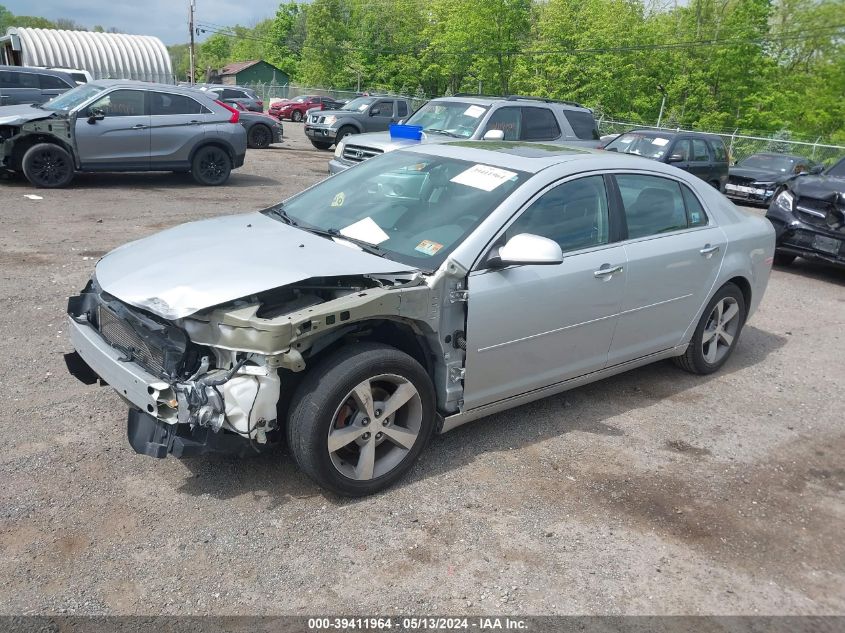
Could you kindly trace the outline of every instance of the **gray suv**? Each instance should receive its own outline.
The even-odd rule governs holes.
[[[103,80],[79,86],[39,106],[12,106],[0,108],[0,168],[21,172],[37,187],[57,188],[69,184],[76,172],[151,171],[191,172],[197,182],[204,185],[219,185],[225,183],[232,169],[242,166],[247,148],[246,130],[239,123],[239,111],[216,101],[204,92],[169,85],[119,80]]]
[[[352,134],[383,131],[388,129],[391,123],[395,123],[407,117],[412,109],[409,101],[404,98],[377,96],[358,97],[337,110],[326,110],[309,112],[304,127],[305,133],[317,149],[328,149],[335,143]]]
[[[69,75],[64,72],[46,69],[14,66],[0,66],[0,106],[20,104],[42,103],[76,86],[75,82]]]
[[[393,138],[389,133],[367,134],[352,140],[340,141],[336,146],[334,159],[329,162],[329,173],[337,173],[373,156],[418,143],[444,142],[450,139],[477,140],[494,140],[540,142],[597,148],[599,136],[592,110],[576,103],[524,96],[495,97],[459,94],[454,96],[433,99],[416,111],[405,123],[422,127],[422,139]]]

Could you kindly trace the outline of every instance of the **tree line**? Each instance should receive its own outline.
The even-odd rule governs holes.
[[[496,94],[523,94],[578,101],[613,119],[655,124],[665,94],[664,122],[668,125],[720,131],[745,131],[845,143],[845,0],[691,0],[686,4],[662,4],[657,0],[314,0],[310,3],[282,3],[275,16],[250,27],[226,27],[197,23],[207,36],[198,49],[198,80],[202,80],[207,69],[218,69],[229,62],[263,58],[286,71],[298,83],[313,87],[394,92],[430,96],[466,92]],[[179,73],[187,74],[187,50],[173,50]]]

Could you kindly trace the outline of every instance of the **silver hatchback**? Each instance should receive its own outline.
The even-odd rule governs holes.
[[[129,402],[128,437],[136,452],[156,457],[193,455],[214,451],[247,453],[285,437],[297,465],[321,485],[343,495],[364,495],[386,487],[407,471],[432,435],[496,412],[655,361],[672,357],[686,371],[705,375],[721,368],[736,347],[744,323],[762,301],[774,254],[774,230],[767,220],[744,213],[702,180],[673,167],[627,155],[525,144],[470,142],[417,146],[368,160],[264,211],[186,224],[117,249],[100,260],[87,287],[68,302],[70,336],[77,353],[67,357],[71,372],[90,383],[101,377]],[[214,252],[214,267],[196,266]]]
[[[207,92],[168,85],[118,80],[102,80],[79,86],[39,106],[13,106],[0,108],[0,167],[21,172],[36,186],[53,188],[68,185],[76,172],[153,171],[191,172],[197,182],[204,185],[219,185],[225,183],[232,169],[242,166],[247,146],[246,132],[240,124],[238,111],[213,99]]]

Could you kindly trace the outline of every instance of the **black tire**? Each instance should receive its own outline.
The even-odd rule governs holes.
[[[28,181],[35,186],[41,188],[59,188],[67,186],[73,178],[75,169],[73,159],[70,153],[61,146],[51,143],[40,143],[33,146],[26,151],[22,160],[22,169]]]
[[[355,497],[369,495],[389,486],[409,470],[427,443],[434,428],[435,414],[435,397],[431,380],[421,365],[410,356],[392,347],[376,343],[361,343],[345,347],[322,359],[305,377],[293,396],[286,429],[288,445],[298,467],[319,485],[339,495]],[[349,395],[353,389],[364,381],[386,374],[401,377],[415,387],[419,398],[418,405],[422,416],[418,433],[413,444],[399,463],[380,476],[364,480],[358,480],[343,474],[335,464],[328,444],[329,432],[336,427],[337,417],[350,400]],[[379,423],[374,420],[370,428],[375,432]],[[347,423],[351,428],[353,417],[347,417]],[[396,449],[390,444],[385,447],[388,451]]]
[[[218,186],[223,184],[228,180],[232,167],[232,161],[226,150],[216,146],[204,146],[197,151],[192,161],[191,175],[198,184],[209,186]]]
[[[337,134],[336,139],[336,143],[338,143],[348,136],[357,133],[357,130],[353,126],[347,125],[340,128]]]
[[[773,259],[773,263],[778,266],[788,266],[793,263],[797,256],[791,253],[781,252],[776,250]]]
[[[273,136],[272,131],[268,126],[261,124],[256,124],[251,127],[248,134],[248,147],[254,149],[266,149],[272,142]]]
[[[708,303],[696,328],[686,352],[681,356],[673,358],[674,363],[683,369],[691,373],[703,375],[715,372],[726,362],[737,346],[747,313],[747,308],[742,291],[734,283],[725,283],[714,295]],[[711,316],[717,304],[724,299],[732,300],[738,307],[737,320],[737,327],[730,344],[722,355],[714,362],[710,362],[706,359],[703,348],[705,331],[711,323]]]
[[[710,184],[718,191],[722,192],[721,182],[717,181],[711,181]]]
[[[295,122],[301,122],[303,118],[303,116],[302,112],[296,110],[292,113],[291,118],[291,120]]]
[[[312,140],[311,142],[314,147],[320,150],[329,150],[331,147],[333,143],[329,142],[324,142],[314,141]]]

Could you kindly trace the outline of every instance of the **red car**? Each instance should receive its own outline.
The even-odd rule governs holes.
[[[317,95],[303,95],[290,100],[285,100],[276,102],[271,105],[268,112],[272,116],[279,119],[289,119],[295,122],[302,121],[305,117],[306,112],[310,109],[315,108],[322,110],[337,109],[343,104],[331,98]]]

